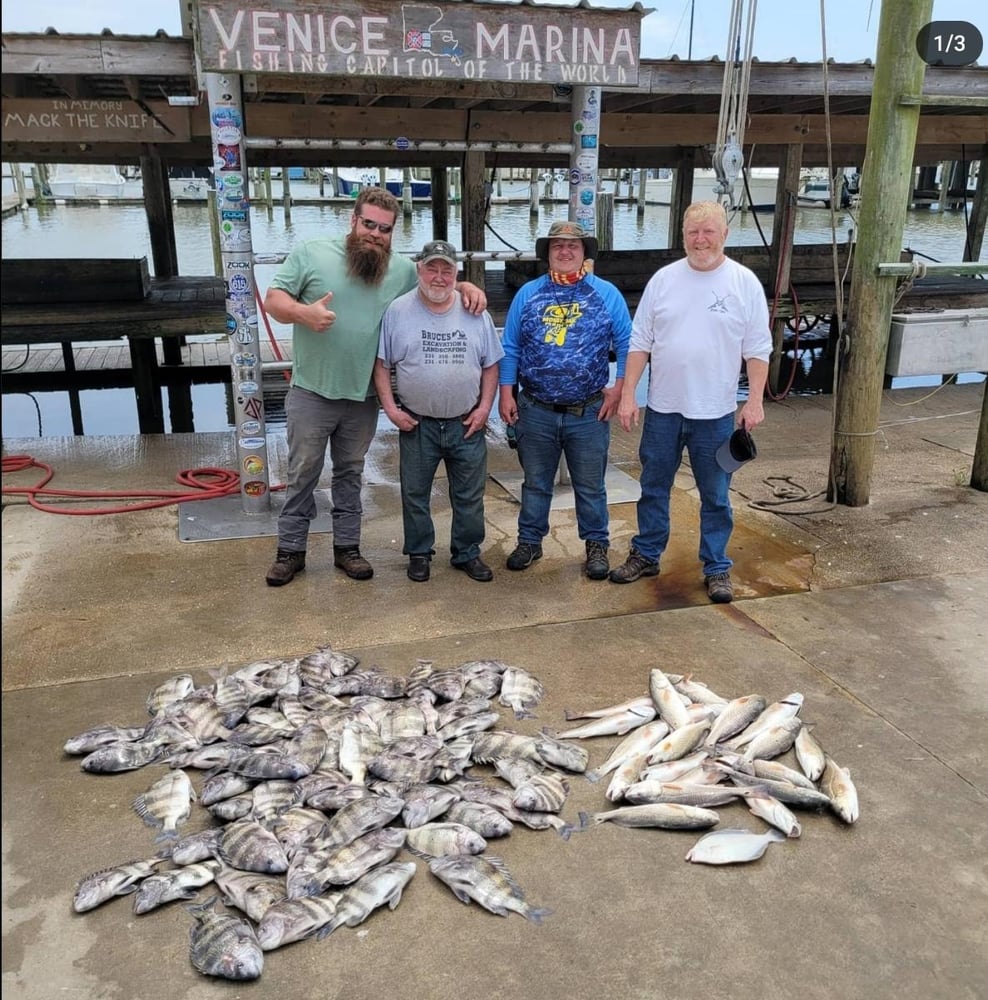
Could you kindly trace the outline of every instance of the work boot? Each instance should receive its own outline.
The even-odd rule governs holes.
[[[659,575],[659,563],[647,560],[637,549],[631,548],[628,557],[624,563],[609,572],[609,578],[611,582],[620,583],[631,583],[642,577],[651,577]]]
[[[586,544],[586,560],[584,568],[587,577],[591,580],[602,580],[607,578],[609,570],[608,553],[607,547],[601,541],[589,540]]]
[[[523,542],[519,542],[515,549],[507,558],[506,565],[509,570],[516,571],[524,570],[535,561],[541,558],[543,554],[541,545]]]
[[[415,582],[425,582],[429,580],[430,576],[430,556],[414,554],[410,555],[407,570],[407,575],[409,579]]]
[[[733,600],[733,586],[730,577],[728,573],[721,573],[705,577],[705,584],[708,595],[711,601],[718,604],[729,603]]]
[[[282,586],[291,582],[296,574],[303,571],[305,567],[305,551],[291,551],[278,549],[276,555],[276,560],[267,573],[266,581],[269,586]]]
[[[493,578],[493,571],[479,556],[464,562],[451,562],[453,568],[463,571],[473,580],[479,582],[490,582]]]
[[[362,557],[358,546],[348,546],[344,547],[334,546],[334,566],[343,570],[348,577],[357,580],[367,580],[373,576],[373,569],[367,560]]]

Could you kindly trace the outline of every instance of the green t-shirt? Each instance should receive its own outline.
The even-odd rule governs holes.
[[[370,285],[347,273],[345,245],[342,240],[315,239],[293,248],[269,286],[284,291],[300,302],[307,304],[316,301],[332,290],[333,297],[327,306],[336,313],[336,319],[326,332],[318,333],[299,323],[293,325],[293,384],[329,399],[364,400],[372,391],[372,376],[379,340],[381,318],[393,299],[417,286],[416,265],[409,259],[393,252],[381,284]]]

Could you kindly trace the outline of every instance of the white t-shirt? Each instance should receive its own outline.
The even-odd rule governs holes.
[[[649,352],[651,365],[647,405],[656,412],[679,413],[690,419],[716,419],[736,410],[738,382],[742,359],[769,360],[772,344],[766,297],[760,281],[751,270],[728,258],[713,271],[695,271],[685,258],[660,269],[647,284],[635,314],[629,350]]]

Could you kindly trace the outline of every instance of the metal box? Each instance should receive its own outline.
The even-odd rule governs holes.
[[[977,308],[966,310],[946,310],[935,313],[895,314],[891,317],[891,327],[886,362],[886,374],[890,376],[914,376],[988,371],[988,308]]]

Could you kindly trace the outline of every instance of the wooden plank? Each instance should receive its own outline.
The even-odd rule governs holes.
[[[4,275],[0,297],[1,304],[68,303],[118,301],[143,301],[150,291],[150,278],[146,256],[135,259],[4,259]]]

